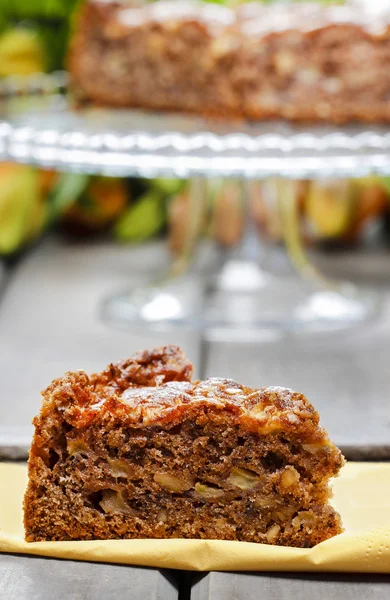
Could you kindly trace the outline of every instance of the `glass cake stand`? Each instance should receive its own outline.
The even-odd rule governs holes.
[[[114,325],[161,329],[186,326],[200,328],[211,335],[227,335],[247,339],[258,339],[261,331],[277,335],[287,332],[312,332],[338,330],[372,319],[380,313],[381,298],[371,289],[363,289],[346,282],[332,282],[318,272],[307,258],[300,235],[293,193],[294,185],[283,185],[283,181],[296,181],[301,179],[361,177],[373,174],[390,175],[390,131],[385,126],[294,126],[283,122],[251,123],[240,121],[212,121],[194,116],[170,113],[165,114],[134,110],[111,110],[94,107],[74,108],[66,92],[66,74],[59,73],[52,76],[37,76],[32,79],[8,81],[0,87],[0,159],[31,164],[46,168],[116,176],[162,177],[187,178],[191,179],[190,212],[186,243],[181,253],[162,277],[114,294],[102,303],[102,316]],[[242,181],[243,205],[248,202],[248,180],[277,177],[281,184],[276,199],[283,226],[283,235],[294,272],[261,241],[249,217],[241,247],[225,255],[221,268],[211,276],[193,269],[193,258],[207,201],[206,195],[207,181],[214,178],[238,178]]]

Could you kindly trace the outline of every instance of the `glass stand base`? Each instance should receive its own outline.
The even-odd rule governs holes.
[[[226,262],[219,275],[210,278],[192,273],[158,285],[144,285],[108,298],[103,305],[103,319],[115,326],[141,327],[156,330],[166,331],[176,327],[184,327],[200,329],[207,335],[237,340],[261,340],[265,331],[279,335],[287,333],[312,333],[338,331],[372,320],[380,314],[381,304],[380,295],[372,290],[365,290],[350,284],[338,284],[333,286],[305,281],[297,274],[290,274],[285,277],[273,276],[265,272],[255,263],[237,260]]]

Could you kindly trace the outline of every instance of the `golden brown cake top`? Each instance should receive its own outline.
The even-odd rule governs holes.
[[[112,386],[117,390],[127,389],[129,385],[144,386],[156,386],[173,381],[191,381],[193,370],[193,366],[178,346],[171,345],[161,347],[137,352],[131,358],[120,361],[114,365],[109,365],[107,369],[101,373],[92,375],[91,378],[95,386]]]
[[[318,417],[315,412],[304,396],[289,389],[278,387],[270,387],[257,390],[239,384],[232,379],[210,378],[206,380],[194,383],[186,382],[177,382],[167,383],[159,387],[129,388],[121,394],[120,401],[145,425],[153,424],[157,421],[166,422],[194,407],[199,406],[232,412],[241,418],[250,417],[263,429],[272,430],[278,428],[284,423],[288,428],[298,423],[300,419],[315,419],[318,424]]]
[[[168,427],[187,419],[219,420],[224,424],[228,420],[248,430],[262,434],[288,432],[298,436],[307,443],[327,445],[329,441],[325,431],[319,425],[318,413],[303,395],[286,388],[270,387],[255,389],[239,384],[231,379],[213,378],[198,382],[191,383],[192,367],[180,349],[174,346],[160,348],[135,354],[132,358],[110,366],[102,373],[89,376],[83,371],[68,374],[52,383],[43,394],[44,399],[41,415],[34,423],[38,426],[42,419],[53,417],[53,413],[58,414],[72,426],[80,428],[96,423],[117,423],[133,427],[161,426]]]

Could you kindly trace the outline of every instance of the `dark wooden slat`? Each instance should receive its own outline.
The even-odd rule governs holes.
[[[327,574],[257,574],[235,573],[211,573],[203,577],[196,578],[192,589],[191,600],[248,600],[254,598],[261,600],[387,600],[390,596],[390,576],[370,576]]]
[[[178,592],[171,573],[164,573],[157,570],[118,565],[59,560],[54,559],[0,554],[0,598],[6,600],[104,600],[111,598],[153,600],[177,600]]]

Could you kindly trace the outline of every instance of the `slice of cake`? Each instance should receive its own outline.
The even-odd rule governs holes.
[[[345,6],[326,6],[318,2],[280,3],[264,4],[257,2],[245,3],[234,9],[212,3],[187,0],[151,2],[88,0],[83,4],[76,20],[67,63],[75,95],[99,105],[185,111],[209,115],[242,117],[256,120],[279,118],[300,121],[346,122],[356,120],[367,122],[390,122],[390,7],[381,2],[382,10],[373,10],[376,0],[364,6],[349,1]]]
[[[40,414],[34,421],[35,429],[29,460],[29,482],[24,501],[26,541],[137,538],[198,538],[236,540],[303,547],[310,547],[342,531],[340,517],[328,503],[330,495],[329,479],[337,474],[345,459],[319,425],[319,415],[302,394],[278,387],[251,389],[228,379],[215,378],[191,383],[192,367],[178,347],[169,346],[138,354],[91,377],[81,371],[70,373],[52,383],[43,394],[44,399]]]

